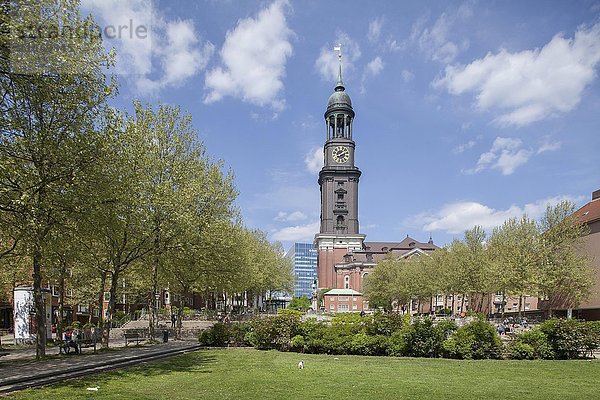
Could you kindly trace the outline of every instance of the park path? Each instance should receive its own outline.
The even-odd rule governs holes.
[[[112,369],[118,365],[126,366],[147,360],[197,348],[198,346],[197,340],[189,339],[157,344],[126,347],[122,346],[114,347],[112,351],[102,351],[94,354],[92,349],[84,349],[81,355],[70,354],[64,355],[51,355],[54,349],[49,353],[50,357],[44,360],[36,361],[34,351],[29,350],[13,350],[10,355],[0,358],[0,393],[12,387],[20,387],[23,383],[32,382],[40,383],[49,378],[59,376],[71,377],[85,375],[87,370],[94,373]]]

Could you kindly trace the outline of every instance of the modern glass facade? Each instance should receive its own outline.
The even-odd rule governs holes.
[[[312,298],[313,286],[314,280],[317,280],[317,252],[312,243],[295,243],[289,250],[287,255],[291,257],[293,261],[294,267],[295,282],[294,293],[295,298],[304,296],[310,299]]]

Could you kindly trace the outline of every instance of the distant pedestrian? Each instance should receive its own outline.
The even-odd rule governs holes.
[[[176,321],[177,318],[175,313],[171,313],[171,327],[175,329]]]

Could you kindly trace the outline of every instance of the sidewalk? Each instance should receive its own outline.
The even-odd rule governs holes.
[[[197,340],[190,339],[150,345],[124,347],[125,341],[111,341],[110,346],[111,351],[105,351],[94,354],[92,349],[84,349],[81,355],[70,354],[58,356],[58,347],[48,348],[46,354],[53,357],[40,361],[35,361],[35,349],[12,350],[9,355],[0,357],[0,385],[15,378],[28,377],[56,372],[57,374],[63,372],[67,369],[73,369],[119,361],[144,354],[158,353],[167,350],[182,349],[197,344]]]

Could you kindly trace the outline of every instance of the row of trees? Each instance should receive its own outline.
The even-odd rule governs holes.
[[[234,205],[236,192],[231,171],[224,171],[223,161],[210,159],[192,126],[191,118],[177,107],[161,105],[157,109],[136,101],[130,114],[108,106],[108,102],[117,95],[117,87],[110,71],[114,64],[114,54],[105,52],[99,35],[37,37],[26,44],[33,47],[25,51],[15,52],[23,26],[91,27],[94,22],[79,15],[79,1],[42,0],[15,5],[11,2],[0,3],[0,25],[6,27],[0,35],[0,261],[0,284],[6,289],[25,282],[33,283],[37,328],[37,356],[45,356],[45,315],[42,291],[45,282],[56,281],[60,289],[59,314],[61,319],[66,287],[75,288],[73,301],[102,307],[103,293],[108,289],[110,296],[102,343],[107,346],[118,292],[125,281],[129,292],[148,304],[152,336],[157,317],[155,294],[167,286],[172,294],[185,294],[196,291],[260,293],[288,288],[292,285],[291,262],[285,259],[281,247],[268,242],[264,233],[246,229]]]
[[[589,296],[593,283],[590,263],[580,248],[582,238],[587,232],[587,227],[578,222],[574,214],[574,204],[565,200],[557,205],[547,207],[545,214],[538,222],[524,215],[520,219],[511,218],[488,234],[479,226],[465,232],[463,240],[455,240],[449,245],[426,256],[415,256],[409,259],[388,258],[378,263],[366,282],[365,292],[371,306],[378,306],[386,308],[402,307],[415,300],[428,303],[434,295],[451,295],[453,300],[460,293],[463,311],[465,298],[469,298],[468,308],[478,312],[489,311],[490,294],[500,293],[504,301],[508,297],[519,297],[519,315],[523,307],[522,300],[525,296],[534,296],[548,300],[548,308],[574,308]]]

